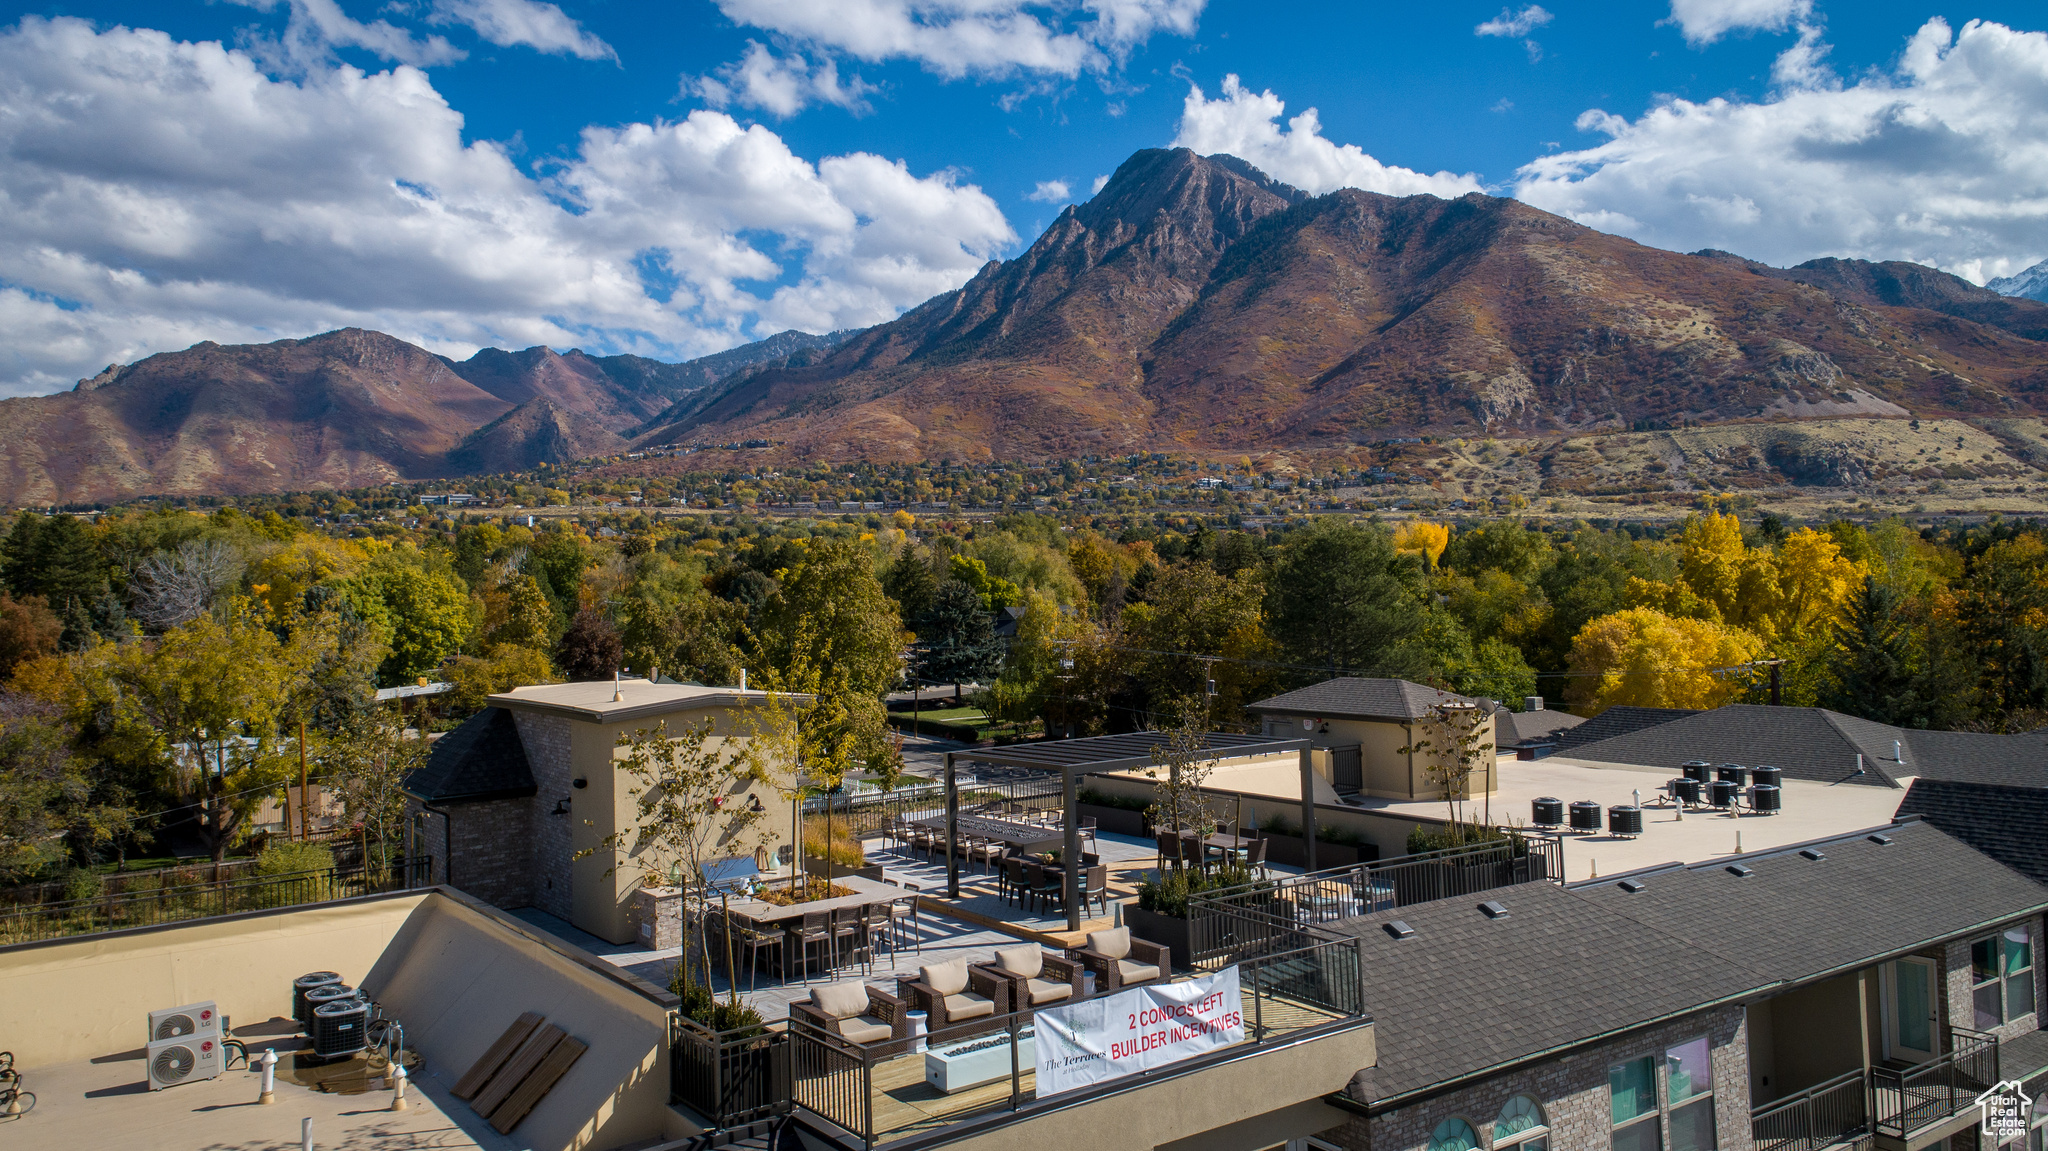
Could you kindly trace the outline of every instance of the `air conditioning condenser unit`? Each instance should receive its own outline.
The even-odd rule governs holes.
[[[147,1048],[148,1087],[153,1091],[187,1082],[218,1077],[223,1069],[221,1041],[216,1031],[151,1042]]]
[[[212,1000],[179,1007],[149,1012],[148,1020],[149,1042],[213,1033],[217,1039],[220,1026],[216,1005]]]

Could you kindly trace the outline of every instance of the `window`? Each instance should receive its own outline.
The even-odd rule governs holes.
[[[1441,1121],[1433,1131],[1427,1151],[1475,1151],[1479,1146],[1478,1136],[1471,1124],[1463,1119],[1454,1117]]]
[[[1609,1077],[1613,1151],[1661,1151],[1655,1061],[1646,1057],[1610,1067]]]
[[[1665,1056],[1667,1091],[1670,1107],[1670,1140],[1672,1151],[1713,1151],[1715,1138],[1710,1050],[1707,1038],[1701,1037],[1668,1049]]]
[[[1518,1095],[1507,1101],[1495,1121],[1492,1136],[1492,1147],[1497,1151],[1512,1147],[1519,1151],[1549,1151],[1546,1122],[1539,1103],[1528,1095]]]
[[[2020,927],[1972,943],[1971,971],[1975,1027],[1984,1030],[2033,1015],[2035,1011],[2034,964],[2030,928]]]

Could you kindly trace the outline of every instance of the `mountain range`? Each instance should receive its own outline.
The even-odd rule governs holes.
[[[59,395],[0,400],[0,504],[107,503],[146,494],[230,494],[374,485],[399,480],[517,470],[620,450],[627,437],[695,391],[761,363],[788,362],[836,345],[847,333],[820,336],[791,331],[697,360],[673,364],[630,355],[597,357],[536,347],[514,352],[488,348],[458,362],[380,332],[346,328],[307,338],[236,347],[206,342],[106,370]]]
[[[1989,290],[1922,265],[1827,259],[1780,269],[1724,252],[1675,253],[1647,247],[1501,197],[1394,197],[1348,189],[1311,197],[1230,156],[1200,156],[1183,149],[1135,153],[1088,203],[1067,208],[1026,251],[883,325],[818,337],[795,332],[680,365],[627,356],[486,349],[459,363],[382,334],[354,329],[242,348],[206,343],[108,370],[62,395],[0,401],[0,503],[108,501],[146,493],[256,492],[513,470],[637,447],[763,439],[777,458],[1031,460],[1144,450],[1215,452],[1330,449],[1422,434],[1570,435],[1619,429],[1844,416],[2033,415],[2048,411],[2048,303]]]

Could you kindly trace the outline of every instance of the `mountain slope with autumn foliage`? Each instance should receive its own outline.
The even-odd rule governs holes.
[[[685,420],[650,429],[641,444],[768,438],[792,455],[828,458],[1031,459],[1139,450],[1237,451],[1336,447],[1420,433],[1559,434],[1751,420],[1935,414],[2031,415],[2048,402],[2048,344],[1959,312],[1976,312],[2032,333],[2034,317],[1985,299],[1959,299],[1936,311],[1934,287],[1888,301],[1872,277],[1829,267],[1759,275],[1747,261],[1650,249],[1504,198],[1391,197],[1347,189],[1311,198],[1230,157],[1153,150],[1133,155],[1090,203],[1067,210],[1026,252],[894,321],[861,333],[812,366],[773,368],[737,376]]]

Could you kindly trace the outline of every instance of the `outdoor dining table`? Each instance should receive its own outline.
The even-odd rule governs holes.
[[[963,815],[958,818],[956,824],[960,835],[998,842],[1023,850],[1048,845],[1064,844],[1065,832],[1061,826],[1047,827],[984,817]],[[941,816],[910,821],[912,825],[931,829],[944,833],[947,820]]]
[[[726,907],[734,917],[747,919],[763,929],[780,931],[792,938],[802,932],[804,915],[854,908],[863,909],[912,897],[913,893],[902,888],[864,889],[849,895],[809,901],[786,906],[750,898],[732,899]],[[786,958],[779,962],[787,964]]]

